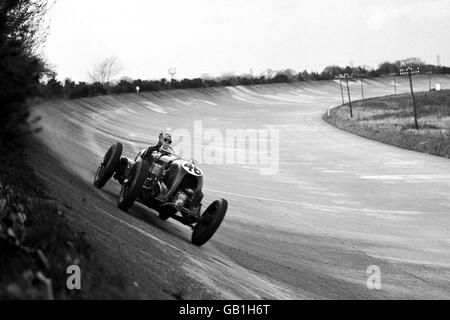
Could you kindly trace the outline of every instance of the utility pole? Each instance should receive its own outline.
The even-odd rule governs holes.
[[[339,79],[340,90],[341,94],[342,104],[343,105],[345,104],[343,91],[342,82],[342,78],[340,74],[339,76],[335,76],[336,79]]]
[[[351,97],[350,92],[348,79],[349,81],[349,77],[353,77],[347,73],[344,74],[340,74],[339,77],[340,80],[345,79],[346,81],[348,95],[350,110],[350,115],[352,119],[353,117],[353,113]]]
[[[390,76],[393,76],[394,92],[396,96],[397,94],[397,80],[396,80],[398,73],[391,73]]]
[[[176,73],[176,68],[170,68],[168,71],[169,75],[171,76],[171,80],[173,80]]]
[[[395,95],[397,95],[397,84],[396,77],[394,74],[394,85]]]
[[[431,79],[432,71],[427,71],[429,72],[425,72],[429,75],[429,91],[433,90],[432,89],[431,84]]]
[[[345,76],[347,87],[349,101],[350,109],[351,118],[353,118],[352,102],[351,99],[349,86],[348,79],[349,76],[346,72]]]
[[[364,100],[365,99],[364,94],[363,77],[362,79],[362,76],[360,80],[361,82],[361,86],[362,100]]]
[[[364,92],[364,81],[363,83],[365,75],[362,73],[358,72],[356,75],[356,78],[357,76],[360,80],[361,90],[362,101],[363,100],[365,99]]]
[[[412,75],[420,73],[420,70],[418,66],[415,70],[411,67],[409,67],[405,69],[400,69],[400,75],[405,75],[409,77],[410,82],[410,86],[413,103],[414,112],[415,124],[416,129],[419,130],[418,122],[417,117],[417,110],[415,98],[413,88]]]

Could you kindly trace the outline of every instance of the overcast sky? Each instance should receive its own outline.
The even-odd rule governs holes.
[[[123,64],[122,76],[145,79],[156,79],[168,76],[168,68],[177,67],[177,78],[193,78],[203,74],[218,75],[229,72],[248,73],[252,69],[256,75],[268,68],[275,70],[291,68],[297,71],[306,70],[321,71],[325,66],[333,64],[345,66],[350,64],[376,66],[381,62],[417,56],[435,65],[437,53],[441,55],[441,64],[450,65],[450,0],[444,0],[262,0],[100,0],[58,0],[50,12],[50,33],[45,50],[46,56],[56,67],[60,80],[69,77],[76,81],[88,80],[87,72],[97,61],[114,54]]]

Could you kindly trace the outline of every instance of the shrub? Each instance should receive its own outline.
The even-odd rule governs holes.
[[[51,73],[43,59],[36,53],[38,47],[44,42],[46,34],[42,31],[42,25],[47,8],[46,0],[1,0],[0,5],[0,122],[0,135],[3,141],[10,143],[21,134],[20,127],[24,124],[28,114],[26,99],[41,92],[39,81],[43,76]]]

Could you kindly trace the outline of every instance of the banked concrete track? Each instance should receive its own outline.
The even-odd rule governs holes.
[[[55,195],[68,207],[67,218],[76,228],[85,232],[102,259],[124,274],[146,298],[167,299],[175,297],[194,299],[370,299],[450,298],[450,160],[404,150],[364,139],[336,129],[323,122],[321,118],[328,108],[341,104],[338,83],[324,82],[173,91],[100,97],[89,99],[50,102],[36,107],[33,114],[42,116],[42,131],[33,145],[29,147],[32,163]],[[185,129],[193,135],[194,121],[202,121],[203,129],[217,129],[225,135],[226,129],[260,129],[272,126],[280,131],[280,155],[279,172],[274,175],[261,175],[259,165],[204,165],[206,204],[221,196],[230,202],[226,219],[211,241],[199,249],[190,243],[190,230],[174,221],[163,222],[151,211],[137,204],[126,214],[115,207],[120,185],[110,181],[102,192],[92,187],[92,180],[99,161],[109,146],[117,140],[124,144],[125,154],[131,157],[153,141],[162,128]],[[393,93],[392,79],[366,81],[365,96],[380,96]],[[381,269],[382,290],[369,290],[366,285],[368,266],[377,266]],[[428,89],[428,78],[416,77],[415,84],[416,91]],[[450,77],[440,77],[433,79],[449,89]],[[351,83],[354,99],[360,96],[359,83]],[[408,83],[402,78],[398,92],[408,92]]]

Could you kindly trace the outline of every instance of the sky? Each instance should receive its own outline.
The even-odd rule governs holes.
[[[217,76],[228,73],[251,73],[258,75],[267,69],[278,70],[290,68],[299,71],[320,71],[328,65],[346,66],[351,64],[377,67],[380,62],[418,57],[429,63],[435,64],[439,53],[443,65],[450,65],[450,0],[444,0],[262,0],[57,0],[49,13],[49,35],[43,53],[56,69],[59,79],[70,78],[75,81],[89,81],[88,72],[98,62],[107,57],[116,56],[121,63],[123,71],[115,78],[152,79],[169,78],[168,69],[174,67],[178,70],[175,79],[194,78],[206,74]]]

